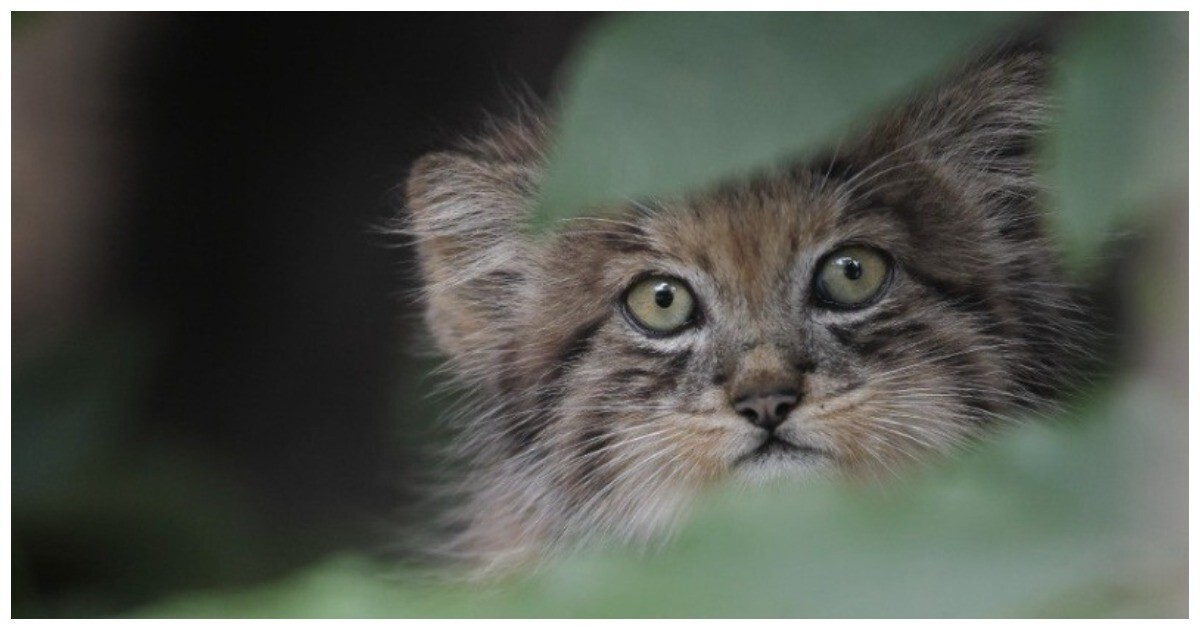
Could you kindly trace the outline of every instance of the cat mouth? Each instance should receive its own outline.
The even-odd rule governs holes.
[[[772,433],[765,438],[757,447],[738,458],[735,465],[761,461],[778,456],[815,457],[827,456],[827,452],[809,444],[798,443],[785,440]]]

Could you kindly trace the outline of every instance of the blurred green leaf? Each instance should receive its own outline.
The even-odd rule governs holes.
[[[612,19],[593,34],[571,66],[557,145],[551,156],[535,226],[541,227],[593,205],[631,197],[676,193],[829,142],[874,109],[905,92],[1016,18],[988,13],[788,14],[637,14]]]
[[[1087,266],[1114,228],[1129,224],[1131,218],[1151,204],[1162,203],[1168,195],[1185,193],[1187,184],[1188,47],[1186,14],[1150,13],[1096,14],[1085,19],[1065,46],[1059,70],[1058,94],[1062,105],[1045,152],[1050,172],[1047,180],[1055,194],[1053,220],[1072,263],[1077,267]]]
[[[196,593],[139,611],[138,616],[491,617],[630,617],[963,616],[1165,614],[1142,582],[1130,581],[1129,566],[1140,548],[1132,544],[1123,483],[1132,464],[1154,444],[1124,421],[1124,412],[1158,399],[1158,391],[1125,386],[1115,400],[1094,404],[1085,412],[1086,422],[1027,425],[980,452],[882,488],[857,488],[836,484],[789,484],[763,489],[726,488],[704,501],[677,541],[663,552],[648,556],[620,549],[577,555],[553,564],[540,574],[490,587],[435,585],[354,556],[338,557],[284,581],[251,591]]]

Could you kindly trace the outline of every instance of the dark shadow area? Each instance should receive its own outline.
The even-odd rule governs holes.
[[[414,158],[479,125],[484,111],[504,111],[516,87],[544,97],[551,92],[556,69],[591,17],[586,15],[48,15],[22,16],[14,25],[14,192],[13,614],[17,616],[110,615],[184,588],[223,586],[266,580],[340,549],[378,550],[386,546],[390,520],[411,496],[406,481],[419,472],[415,456],[433,421],[433,404],[423,399],[427,363],[415,358],[423,333],[409,297],[415,273],[409,253],[371,230],[397,211],[397,188]],[[87,154],[71,148],[91,137]],[[87,79],[72,85],[72,71]]]

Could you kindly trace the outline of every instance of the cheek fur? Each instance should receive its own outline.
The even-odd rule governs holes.
[[[641,427],[635,440],[613,450],[637,451],[639,457],[654,456],[659,460],[657,473],[690,482],[714,478],[726,468],[732,452],[744,437],[739,434],[740,419],[733,418],[720,389],[705,385],[696,350],[690,346],[668,351],[648,348],[640,345],[616,343],[604,356],[594,358],[595,377],[590,386],[614,413],[604,421],[609,425],[627,430],[631,426]]]
[[[1005,368],[1012,343],[984,334],[981,328],[968,321],[949,321],[940,309],[910,309],[901,316],[881,316],[859,326],[835,329],[834,338],[848,356],[854,357],[856,380],[839,392],[836,379],[825,379],[822,387],[831,394],[828,400],[814,399],[810,430],[836,443],[842,466],[850,470],[891,469],[898,464],[920,461],[927,453],[945,451],[964,444],[1003,417],[1001,412],[1012,407],[1013,396],[1006,389],[1011,377]]]

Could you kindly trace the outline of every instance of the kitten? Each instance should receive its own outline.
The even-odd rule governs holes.
[[[534,114],[499,126],[484,137],[418,160],[408,181],[409,231],[415,237],[424,281],[428,323],[454,374],[470,388],[475,403],[465,412],[459,451],[470,463],[453,511],[459,528],[444,551],[485,571],[511,567],[598,535],[633,541],[647,541],[669,528],[696,490],[720,479],[839,473],[870,476],[974,440],[1020,412],[1044,410],[1068,383],[1087,332],[1043,229],[1032,151],[1045,122],[1048,59],[1029,47],[991,55],[960,70],[927,94],[891,112],[831,158],[800,161],[682,198],[619,205],[597,217],[574,220],[549,238],[530,237],[525,229],[541,176],[550,126]]]

